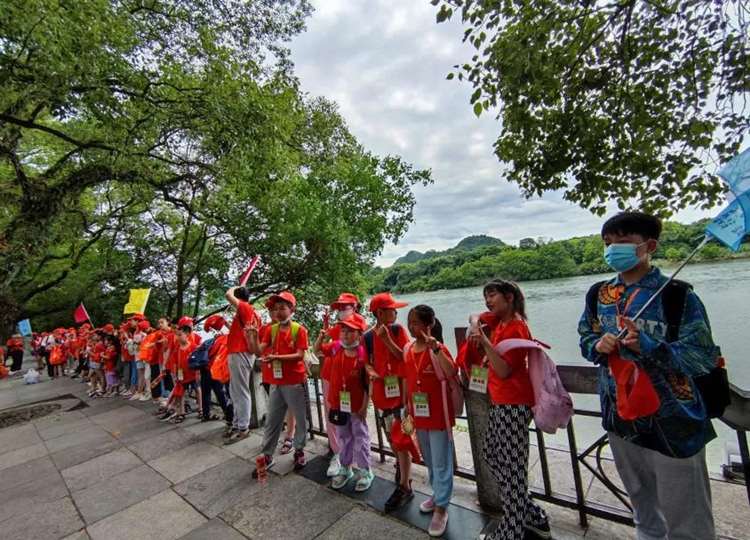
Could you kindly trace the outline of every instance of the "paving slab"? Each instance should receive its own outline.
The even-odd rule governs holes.
[[[26,423],[24,424],[0,429],[0,455],[19,449],[41,443],[42,441],[35,427],[32,423]]]
[[[93,424],[87,427],[81,428],[75,432],[68,433],[44,442],[51,454],[59,451],[86,444],[95,445],[109,440],[113,440],[112,436],[104,429]]]
[[[52,502],[68,495],[68,489],[59,472],[54,470],[45,474],[39,474],[35,471],[28,475],[26,482],[10,487],[0,487],[0,522],[9,518],[34,512],[39,504]]]
[[[90,537],[94,540],[128,540],[143,539],[176,540],[208,521],[197,512],[186,502],[171,490],[166,490],[87,527]]]
[[[291,475],[284,477],[269,477],[269,482],[245,501],[226,510],[220,515],[221,519],[249,538],[284,538],[288,540],[301,540],[314,538],[342,517],[354,507],[352,502],[299,476]],[[284,519],[279,519],[280,508],[290,509],[284,515]],[[290,511],[295,508],[301,511]]]
[[[250,434],[247,438],[241,441],[226,445],[223,444],[224,439],[222,438],[219,445],[227,451],[239,457],[250,460],[254,462],[255,458],[259,455],[262,447],[262,437],[256,434]]]
[[[95,415],[89,417],[92,422],[103,427],[109,431],[121,431],[133,425],[151,422],[154,418],[145,412],[134,407],[132,407],[124,403],[121,407]]]
[[[169,488],[171,483],[148,466],[142,465],[123,473],[115,475],[103,482],[100,482],[80,491],[73,492],[72,496],[86,523],[91,524],[152,496]]]
[[[198,436],[202,436],[216,432],[223,433],[225,424],[221,421],[216,421],[200,422],[200,421],[191,425],[187,425],[183,424],[182,427],[185,431]]]
[[[157,459],[149,462],[150,466],[174,483],[180,482],[232,458],[232,454],[207,443],[200,441]]]
[[[0,461],[0,471],[48,455],[49,452],[43,442],[29,446],[4,453]]]
[[[39,431],[43,431],[51,427],[53,427],[62,423],[66,423],[87,418],[84,414],[77,410],[71,411],[61,411],[36,419],[32,420],[32,422]]]
[[[127,426],[120,430],[113,433],[116,438],[124,444],[127,445],[147,439],[159,437],[168,432],[178,429],[174,424],[159,422],[156,418],[150,419],[150,418],[143,422],[138,422],[133,425]]]
[[[54,439],[58,437],[77,432],[92,426],[92,423],[85,416],[81,419],[71,420],[66,419],[55,425],[50,425],[44,428],[37,427],[40,437],[45,441]]]
[[[85,529],[83,529],[63,538],[62,540],[90,540],[90,538],[88,534]]]
[[[180,540],[246,540],[246,537],[227,525],[219,519],[212,519],[181,538]]]
[[[423,531],[409,526],[372,511],[360,508],[354,508],[316,538],[320,540],[371,540],[375,530],[380,538],[391,538],[401,540],[426,540],[430,536]]]
[[[143,439],[136,442],[127,444],[128,448],[145,461],[151,461],[168,455],[175,451],[186,447],[200,440],[193,435],[188,433],[180,429],[174,429],[166,432],[157,434],[156,436]]]
[[[54,501],[40,504],[35,507],[33,514],[17,515],[1,523],[3,540],[20,540],[55,539],[64,537],[83,528],[84,526],[70,498],[66,497]]]
[[[134,454],[125,448],[120,448],[116,450],[63,470],[62,475],[71,492],[81,490],[95,484],[107,481],[110,477],[142,465],[142,461]]]
[[[105,432],[96,440],[83,444],[63,449],[49,455],[59,470],[66,469],[107,453],[122,447],[121,443],[110,435]]]
[[[174,491],[185,498],[189,503],[206,516],[213,518],[228,508],[245,500],[261,487],[256,480],[252,480],[251,475],[254,467],[244,460],[235,457],[194,476],[174,486]]]
[[[54,473],[57,469],[49,456],[44,456],[39,458],[30,460],[15,466],[4,469],[0,476],[0,493],[26,483],[35,476],[45,476]]]

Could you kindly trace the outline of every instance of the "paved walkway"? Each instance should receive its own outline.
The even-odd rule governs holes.
[[[0,381],[0,416],[10,408],[49,399],[62,406],[59,412],[18,425],[0,429],[0,537],[4,540],[27,539],[53,539],[136,540],[277,538],[306,539],[428,538],[424,532],[375,511],[368,506],[291,472],[291,457],[280,456],[266,486],[249,478],[262,440],[257,432],[246,440],[230,446],[222,446],[220,422],[200,423],[193,417],[178,427],[160,422],[151,413],[151,404],[114,399],[86,399],[84,384],[65,378],[26,387],[20,379]],[[592,517],[588,530],[578,528],[576,512],[545,504],[551,516],[555,539],[581,539],[633,538],[633,529]],[[476,512],[474,485],[457,479],[455,503]],[[746,537],[747,500],[734,498],[736,510],[743,512],[736,521],[736,538]],[[309,445],[310,459],[325,452],[324,440],[318,438]],[[428,492],[422,468],[417,468],[416,488]],[[382,477],[390,479],[393,468],[391,463],[378,466]]]

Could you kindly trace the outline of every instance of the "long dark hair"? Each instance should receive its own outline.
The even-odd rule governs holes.
[[[414,314],[419,320],[421,322],[430,328],[430,334],[437,339],[440,343],[444,343],[442,325],[437,317],[436,319],[434,309],[427,305],[421,304],[414,307],[410,310],[409,315]]]
[[[485,285],[483,291],[483,295],[486,296],[488,292],[496,292],[503,295],[513,295],[513,300],[512,305],[514,313],[521,315],[522,319],[527,320],[527,316],[525,310],[525,298],[520,288],[515,282],[498,279],[494,279]]]

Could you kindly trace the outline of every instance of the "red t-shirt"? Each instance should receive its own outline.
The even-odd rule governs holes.
[[[6,347],[7,347],[9,352],[11,351],[18,350],[22,351],[23,349],[23,341],[22,339],[14,338],[9,338],[6,343]]]
[[[151,365],[157,364],[159,360],[156,354],[156,349],[155,342],[160,337],[158,332],[152,332],[144,337],[140,344],[138,357],[140,361],[149,363]]]
[[[378,409],[383,410],[402,407],[402,397],[387,398],[385,392],[385,382],[383,377],[393,375],[398,375],[401,371],[401,364],[403,360],[403,355],[395,355],[388,348],[385,343],[374,331],[372,331],[373,339],[373,352],[370,361],[376,371],[381,378],[375,379],[371,381],[371,390],[373,403]],[[399,328],[395,333],[391,331],[390,325],[386,327],[394,343],[403,349],[409,341],[406,330],[400,325],[394,325]]]
[[[529,378],[526,351],[522,349],[516,349],[507,353],[504,358],[511,368],[511,375],[504,379],[498,376],[490,366],[488,381],[488,393],[492,404],[523,405],[534,406],[533,389]],[[497,326],[492,334],[491,341],[494,345],[505,339],[517,338],[524,339],[531,339],[531,334],[525,321],[518,319]]]
[[[200,342],[200,338],[198,336],[198,343],[193,339],[189,339],[187,345],[183,346],[178,343],[177,352],[177,356],[175,373],[175,377],[180,383],[187,384],[195,381],[197,372],[189,367],[189,358],[191,354],[197,347]],[[198,335],[193,333],[190,337]]]
[[[247,342],[244,331],[244,327],[249,323],[255,320],[258,325],[261,319],[252,306],[247,302],[240,300],[237,307],[237,311],[233,319],[228,336],[227,345],[228,354],[244,352],[249,352],[249,348]]]
[[[94,345],[92,351],[90,360],[97,363],[102,361],[102,354],[105,352],[106,348],[104,344],[99,342]]]
[[[116,367],[116,361],[117,353],[114,348],[106,348],[101,354],[101,359],[104,365],[104,370],[107,372],[114,372]]]
[[[402,366],[403,375],[406,379],[409,402],[409,409],[414,419],[415,427],[419,429],[430,430],[445,430],[446,426],[441,385],[432,365],[428,349],[417,353],[412,345],[407,348]],[[427,393],[429,412],[429,417],[418,417],[414,415],[413,398],[414,393]],[[451,427],[455,425],[455,415],[452,404],[448,399],[448,408]],[[442,345],[442,349],[447,357],[453,362],[453,358],[446,346]]]
[[[285,355],[307,350],[308,346],[308,334],[306,328],[300,324],[296,338],[296,342],[292,343],[291,323],[287,328],[280,327],[273,344],[272,340],[272,332],[269,328],[264,335],[261,343],[267,346],[263,354],[272,354]],[[262,362],[262,368],[263,382],[267,384],[280,385],[291,385],[304,383],[306,379],[306,370],[303,357],[296,361],[281,360],[282,372],[282,378],[273,378],[273,362]]]
[[[331,409],[340,409],[340,392],[344,390],[350,392],[351,402],[351,410],[355,413],[362,408],[367,390],[365,370],[365,359],[355,350],[355,356],[351,357],[346,355],[344,350],[339,344],[337,352],[333,353],[334,347],[328,347],[328,353],[326,357],[326,364],[329,365],[330,385],[326,398]]]
[[[178,338],[175,332],[171,332],[168,336],[169,357],[165,363],[165,369],[169,370],[171,374],[176,374],[179,359],[178,357],[180,346]],[[201,340],[200,336],[193,331],[190,335],[189,340],[194,347],[196,347],[200,344]]]

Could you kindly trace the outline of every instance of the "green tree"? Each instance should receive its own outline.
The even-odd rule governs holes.
[[[680,0],[595,2],[574,0],[527,0],[496,2],[473,0],[431,0],[440,7],[436,17],[439,23],[458,13],[466,28],[463,39],[473,45],[477,53],[447,76],[468,81],[474,90],[470,98],[476,115],[498,108],[502,130],[495,144],[497,158],[509,164],[508,177],[519,184],[528,196],[541,195],[544,191],[563,189],[565,198],[602,215],[609,200],[624,208],[634,203],[645,210],[667,214],[694,204],[707,208],[719,203],[724,188],[714,172],[716,162],[724,162],[735,154],[750,130],[744,104],[750,91],[750,59],[746,22],[748,7],[743,0],[708,2],[701,0]]]

